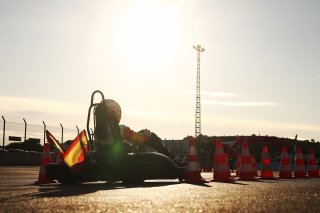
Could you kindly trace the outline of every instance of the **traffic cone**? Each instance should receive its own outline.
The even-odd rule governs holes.
[[[257,172],[256,161],[254,155],[251,155],[251,162],[253,174],[256,178],[257,177],[259,176]]]
[[[51,159],[51,157],[49,145],[48,143],[45,143],[43,149],[43,151],[40,162],[40,167],[38,179],[35,183],[36,184],[41,184],[54,183],[57,181],[47,179],[46,170],[46,165],[52,162]]]
[[[290,161],[289,161],[287,148],[286,146],[282,146],[282,151],[280,164],[279,171],[279,178],[284,179],[293,179],[290,165]]]
[[[294,177],[297,178],[306,178],[306,171],[304,163],[304,160],[302,154],[301,147],[297,147],[296,151],[297,157],[295,162],[295,166]]]
[[[254,173],[252,170],[251,160],[249,152],[248,143],[246,142],[245,141],[242,145],[242,153],[240,166],[239,173],[239,179],[242,180],[256,180],[254,177]]]
[[[309,155],[308,170],[308,177],[319,177],[316,163],[315,159],[314,148],[310,148],[309,151]]]
[[[186,167],[185,177],[185,181],[188,183],[202,183],[206,182],[201,176],[200,171],[200,167],[197,155],[196,149],[195,138],[190,138],[188,142],[189,143],[188,154],[187,162]]]
[[[261,175],[260,173],[261,179],[276,179],[273,176],[273,175],[270,165],[271,164],[268,151],[268,147],[264,145],[262,154],[261,169]]]
[[[238,154],[236,165],[236,174],[237,178],[239,176],[240,166],[241,160],[241,156],[242,155]]]
[[[231,182],[235,181],[235,177],[231,177],[230,170],[228,162],[226,153],[224,153],[223,146],[221,140],[217,139],[215,143],[215,150],[214,163],[214,167],[213,180],[210,181],[215,182],[213,181],[222,182]]]

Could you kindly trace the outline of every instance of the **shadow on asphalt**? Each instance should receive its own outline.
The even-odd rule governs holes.
[[[107,190],[115,190],[133,188],[147,188],[158,187],[182,184],[179,182],[146,182],[139,184],[125,184],[121,182],[94,182],[90,183],[81,183],[69,185],[57,184],[43,185],[38,188],[39,192],[33,196],[40,197],[63,197],[79,195],[93,193],[98,191]],[[208,180],[207,182],[201,183],[196,184],[186,183],[187,184],[195,185],[205,187],[214,187],[208,184],[209,182]],[[234,184],[247,185],[247,184],[233,182],[229,184]],[[181,182],[184,183],[186,182]]]
[[[66,185],[60,184],[48,185],[44,185],[39,187],[39,192],[33,196],[40,197],[63,197],[79,195],[87,194],[92,193],[99,191],[106,190],[115,190],[133,188],[142,188],[159,187],[163,186],[181,184],[178,182],[147,182],[140,184],[124,184],[121,182],[108,183],[104,182],[105,183],[99,182],[95,182],[97,183],[89,183]]]
[[[207,187],[211,187],[213,186],[206,184],[210,182],[209,181],[202,183],[188,183],[186,184],[200,186]]]
[[[264,179],[261,179],[257,180],[257,182],[262,183],[269,183],[274,184],[277,183],[275,184],[279,183],[280,180],[278,179],[269,179],[271,180]]]
[[[98,191],[109,190],[116,190],[132,188],[148,188],[157,187],[180,184],[180,182],[147,182],[139,184],[124,184],[121,182],[91,182],[89,183],[81,183],[69,185],[57,184],[55,183],[51,184],[35,185],[34,183],[21,185],[16,185],[7,188],[8,192],[14,191],[16,195],[10,195],[0,198],[0,202],[17,202],[26,201],[38,198],[53,197],[64,197],[80,195],[88,194],[93,193]],[[27,192],[30,191],[30,186],[32,192]],[[3,189],[2,192],[6,192]]]
[[[223,182],[225,183],[237,185],[249,185],[249,184],[237,182]]]

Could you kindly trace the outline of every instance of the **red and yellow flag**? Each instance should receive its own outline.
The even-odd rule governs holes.
[[[64,161],[68,166],[70,168],[76,173],[80,171],[86,157],[89,151],[88,142],[85,130],[83,130],[73,141],[65,152],[63,153],[63,157]]]
[[[76,173],[80,172],[85,159],[89,151],[88,142],[85,130],[82,131],[72,142],[69,147],[65,150],[61,145],[57,139],[47,130],[46,133],[47,138],[48,142],[56,147],[63,157],[64,162],[65,162],[70,169]]]
[[[46,129],[46,134],[47,140],[49,143],[50,144],[56,147],[61,154],[64,154],[65,150],[64,149],[56,138],[47,130]]]

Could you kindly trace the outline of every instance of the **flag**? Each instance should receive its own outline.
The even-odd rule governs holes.
[[[46,131],[46,135],[48,143],[56,147],[61,154],[64,154],[65,150],[54,136],[47,130]]]
[[[76,173],[80,172],[85,159],[89,151],[88,142],[85,129],[72,141],[72,142],[68,148],[63,154],[63,158],[65,163],[67,164],[70,169]]]

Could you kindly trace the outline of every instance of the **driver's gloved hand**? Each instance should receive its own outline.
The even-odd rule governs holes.
[[[165,155],[172,159],[174,159],[174,157],[172,153],[170,152],[163,146],[162,141],[156,134],[152,133],[151,133],[149,137],[144,143],[146,145]]]

